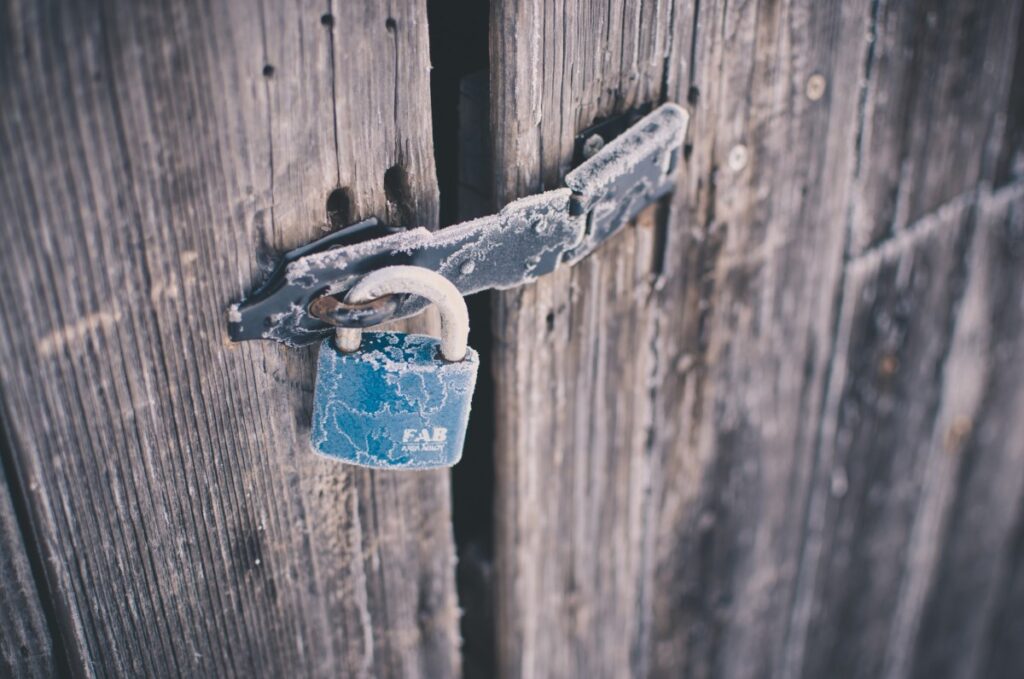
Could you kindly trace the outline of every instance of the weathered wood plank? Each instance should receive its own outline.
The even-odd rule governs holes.
[[[953,457],[946,448],[955,420],[970,411],[970,401],[979,398],[973,364],[951,378],[955,383],[944,389],[943,374],[949,368],[957,310],[962,303],[966,263],[964,259],[974,226],[973,195],[915,224],[896,238],[847,264],[835,359],[823,426],[819,476],[809,511],[818,518],[802,583],[816,583],[817,590],[801,592],[814,610],[807,627],[805,676],[838,671],[845,676],[883,676],[883,669],[903,677],[899,656],[910,652],[913,642],[909,628],[921,617],[913,589],[925,582],[936,560],[938,538],[931,526],[943,512]],[[948,420],[934,437],[939,418]]]
[[[424,2],[409,0],[381,6],[371,3],[14,3],[4,10],[3,83],[5,105],[0,116],[4,246],[0,271],[0,375],[19,474],[30,492],[24,501],[50,564],[62,636],[85,675],[348,676],[454,676],[460,666],[447,474],[394,475],[353,470],[313,456],[306,443],[313,379],[311,355],[263,345],[230,346],[224,339],[224,308],[263,276],[274,251],[301,243],[329,228],[324,202],[333,188],[345,189],[332,204],[341,219],[370,215],[434,225],[437,211],[429,112],[427,40]]]
[[[694,86],[700,88],[691,167],[677,213],[693,234],[676,241],[681,255],[665,258],[683,265],[695,257],[703,269],[696,295],[678,282],[672,296],[687,296],[696,306],[684,326],[666,305],[666,355],[684,357],[684,371],[666,391],[665,419],[682,406],[677,429],[664,437],[666,464],[657,590],[664,595],[656,612],[655,666],[662,677],[683,670],[701,676],[788,676],[793,660],[787,623],[799,570],[817,427],[834,333],[834,302],[842,271],[846,215],[852,191],[860,113],[858,100],[869,44],[870,4],[814,3],[783,5],[772,3],[702,3],[697,23]]]
[[[792,661],[801,656],[804,677],[826,671],[843,676],[906,676],[911,669],[915,640],[925,614],[924,597],[943,553],[940,531],[958,482],[945,447],[958,425],[954,419],[985,394],[972,367],[950,361],[960,306],[976,303],[963,300],[966,252],[974,228],[980,187],[996,173],[992,162],[1012,76],[1020,2],[938,7],[881,3],[875,8],[874,45],[864,71],[868,74],[849,237],[849,250],[838,307],[838,324],[814,461],[813,478],[787,650]],[[957,59],[949,60],[949,44],[956,45]],[[983,604],[976,600],[973,613],[982,614]]]
[[[496,308],[497,499],[496,506],[498,663],[502,676],[629,676],[642,658],[632,658],[645,639],[647,622],[636,613],[649,607],[650,546],[645,529],[652,467],[646,456],[620,454],[643,449],[649,409],[642,395],[655,363],[646,359],[654,330],[645,301],[651,290],[656,219],[649,212],[638,227],[605,246],[610,252],[522,289],[499,296]],[[491,107],[497,202],[558,185],[571,160],[573,135],[596,117],[656,99],[661,87],[666,46],[671,29],[670,4],[557,2],[553,3],[492,2]]]
[[[755,197],[763,195],[765,206],[739,222],[756,222],[759,214],[767,215],[769,226],[799,233],[800,239],[777,249],[766,265],[775,275],[756,279],[772,284],[770,293],[760,292],[762,301],[748,302],[758,285],[741,277],[746,287],[732,293],[728,275],[717,275],[719,297],[708,304],[714,309],[750,308],[753,333],[736,341],[735,326],[725,326],[730,360],[746,368],[712,377],[711,391],[720,407],[749,431],[736,441],[723,440],[711,457],[725,463],[712,484],[729,483],[722,500],[701,517],[705,530],[690,545],[709,550],[714,560],[702,567],[715,574],[694,589],[713,589],[705,610],[714,610],[720,625],[698,623],[699,638],[711,649],[715,668],[727,676],[757,674],[767,665],[782,676],[830,674],[855,675],[865,666],[843,661],[860,649],[859,662],[869,664],[914,640],[904,635],[886,639],[880,630],[889,630],[895,606],[881,594],[908,583],[900,580],[903,568],[927,573],[929,564],[911,561],[899,546],[910,537],[910,520],[899,512],[921,509],[896,494],[890,511],[871,514],[867,503],[852,511],[855,525],[868,527],[860,537],[881,542],[876,553],[878,588],[873,599],[855,590],[853,581],[839,586],[851,587],[848,602],[863,616],[859,621],[848,609],[834,606],[822,614],[829,601],[814,587],[819,567],[825,570],[842,559],[821,543],[821,536],[838,528],[826,522],[825,502],[832,492],[850,492],[850,470],[831,466],[836,447],[852,446],[848,438],[830,439],[829,421],[840,399],[822,403],[816,394],[842,392],[842,380],[836,377],[836,367],[851,360],[867,366],[877,346],[864,335],[848,337],[849,327],[819,330],[810,344],[800,347],[801,326],[815,328],[815,320],[831,322],[840,309],[832,300],[857,308],[856,289],[835,293],[849,276],[846,262],[841,263],[842,278],[821,289],[804,277],[825,266],[816,260],[837,243],[822,233],[841,236],[853,205],[849,248],[857,252],[856,233],[863,223],[864,188],[891,170],[890,160],[875,157],[865,143],[863,125],[871,125],[876,133],[885,125],[904,126],[905,120],[877,111],[870,93],[874,77],[881,77],[875,60],[885,61],[887,49],[909,50],[907,43],[876,38],[863,57],[861,82],[845,77],[858,71],[851,57],[855,43],[845,50],[843,38],[885,32],[874,22],[885,12],[906,12],[901,21],[930,21],[914,7],[888,7],[884,2],[874,7],[842,5],[842,13],[814,4],[807,28],[796,33],[812,40],[810,48],[791,38],[792,52],[807,69],[803,76],[790,80],[800,86],[798,92],[813,101],[809,71],[822,73],[828,89],[818,103],[831,105],[825,151],[843,163],[829,162],[819,184],[813,164],[792,163],[799,153],[790,150],[770,157],[760,150],[752,153],[758,165],[767,163],[764,172],[785,175],[812,169],[800,183],[799,213],[788,217],[785,208],[787,179],[772,179],[772,188],[750,189]],[[984,53],[973,60],[1002,75],[988,82],[987,90],[971,90],[988,102],[977,111],[967,112],[955,97],[950,103],[923,93],[928,105],[912,102],[919,115],[911,125],[943,128],[949,133],[921,141],[920,145],[941,148],[958,144],[959,135],[989,135],[1000,115],[1009,78],[1006,63],[1014,48],[1014,37],[979,43],[955,30],[944,37]],[[931,439],[931,423],[915,411],[939,397],[940,385],[918,376],[919,391],[906,394],[901,404],[909,407],[902,418],[890,413],[886,393],[873,394],[855,432],[865,441],[849,455],[866,488],[886,499],[886,487],[899,494],[902,488],[887,482],[889,471],[883,451],[874,452],[867,431],[887,431],[891,441],[915,444]],[[926,373],[928,361],[942,360],[942,334],[927,336],[928,324],[953,312],[942,303],[955,304],[958,295],[936,296],[906,310],[888,309],[925,333],[903,367],[910,376]],[[945,202],[970,206],[973,188],[963,195],[960,173],[947,165],[947,182],[936,182],[933,174],[928,190],[912,185],[897,187],[899,191],[918,192],[929,210]],[[970,87],[970,75],[945,72],[958,67],[928,53],[917,66],[924,79],[958,78]],[[987,141],[957,152],[967,167],[981,167],[989,145]],[[853,128],[844,123],[844,103],[856,100],[862,81],[868,84],[860,93],[863,103]],[[1004,6],[991,5],[974,18],[984,24],[1007,20]],[[831,633],[841,636],[841,654],[829,657],[821,640]],[[792,113],[769,118],[763,137],[792,120]],[[758,371],[778,360],[791,366],[777,377]],[[714,197],[727,196],[727,208],[733,204],[736,194],[718,180]],[[812,303],[819,311],[791,326],[793,314]],[[920,614],[919,609],[897,623],[908,633]],[[722,532],[718,516],[723,508],[727,517],[740,519]],[[901,247],[906,221],[885,248]],[[905,296],[894,283],[892,287],[879,286],[905,305]],[[748,541],[774,546],[776,553],[744,547]],[[894,84],[876,85],[894,97],[905,96]],[[834,145],[836,136],[846,139],[855,156]],[[790,304],[789,318],[775,316],[780,304]],[[816,129],[810,121],[798,122],[793,131]],[[888,223],[892,216],[879,209],[876,222]],[[740,239],[740,247],[747,250],[761,242]],[[816,22],[831,17],[838,22],[833,29]],[[788,395],[779,389],[795,382],[801,385]],[[790,21],[808,17],[793,7]],[[912,174],[899,179],[920,184],[920,177]],[[802,355],[808,359],[803,370],[793,359]],[[731,570],[739,587],[722,579]],[[812,133],[806,134],[807,144],[824,137]],[[774,336],[775,347],[763,353],[754,347],[771,345]],[[758,11],[758,24],[773,15]],[[767,388],[759,408],[755,394]],[[856,12],[865,12],[866,23],[859,24]],[[823,406],[827,410],[821,423],[816,415]],[[787,445],[784,439],[795,431],[798,435]],[[799,451],[795,457],[786,457],[786,449]],[[723,218],[723,210],[715,209],[715,219]],[[1015,16],[1020,7],[1010,8],[1009,16]],[[776,622],[788,616],[788,627]],[[884,439],[879,438],[877,448],[885,448]],[[829,582],[845,583],[839,575]],[[926,149],[913,149],[911,153],[924,154]],[[827,356],[828,367],[817,362]],[[905,453],[903,462],[916,459]],[[779,505],[791,507],[780,514]],[[733,268],[727,260],[725,271]]]
[[[950,478],[929,447],[948,423],[935,417],[956,404],[954,386],[938,380],[955,340],[977,186],[995,175],[1006,122],[1021,4],[774,2],[670,4],[665,23],[634,20],[666,9],[664,5],[634,2],[533,4],[495,2],[492,18],[492,113],[499,199],[553,185],[568,164],[570,135],[593,117],[659,97],[692,104],[692,149],[668,215],[653,215],[577,268],[499,298],[497,320],[498,447],[497,550],[499,655],[503,676],[744,676],[905,675],[914,666],[915,645],[937,558],[926,540],[944,481],[914,478],[915,472]],[[859,571],[869,567],[879,575],[862,602],[854,595]],[[876,374],[886,350],[902,354],[887,379]],[[874,328],[874,314],[900,316],[898,327]],[[837,503],[845,498],[849,514],[842,520]]]
[[[1007,677],[1019,674],[1024,665],[1019,643],[1024,602],[1020,595],[1020,570],[1024,549],[1020,537],[1024,519],[1024,391],[1024,184],[1019,182],[995,193],[980,196],[966,274],[966,285],[957,320],[953,346],[945,366],[942,408],[933,438],[937,468],[950,467],[942,493],[931,490],[930,495],[944,497],[946,514],[932,518],[923,510],[917,518],[913,546],[934,550],[927,592],[920,597],[923,611],[913,648],[903,649],[913,677]],[[924,481],[934,483],[937,475],[930,469]]]
[[[696,19],[676,6],[667,61],[656,59],[646,97],[657,97],[662,78],[668,78],[669,98],[694,102],[693,149],[668,231],[662,276],[656,277],[654,239],[638,252],[628,242],[644,232],[628,234],[560,282],[539,286],[504,304],[527,321],[502,338],[510,357],[497,379],[507,400],[498,411],[531,414],[499,439],[499,464],[508,464],[497,516],[514,524],[504,530],[518,541],[498,540],[515,562],[498,561],[501,582],[526,583],[552,573],[514,604],[506,594],[500,620],[526,638],[501,637],[508,662],[533,659],[539,666],[504,665],[508,674],[559,676],[567,666],[599,676],[654,673],[739,674],[768,662],[765,637],[780,636],[781,598],[748,574],[794,571],[802,503],[787,492],[791,474],[807,473],[794,444],[808,433],[795,425],[816,396],[798,379],[809,361],[820,376],[827,358],[829,298],[815,298],[837,278],[843,235],[811,228],[844,203],[843,182],[827,180],[849,175],[857,102],[844,102],[829,118],[829,108],[794,96],[791,87],[821,68],[843,88],[855,89],[863,52],[863,16],[836,16],[828,8],[791,18],[776,7],[766,14],[752,3],[737,7],[703,3]],[[528,107],[523,84],[516,83],[521,119],[562,135],[556,100]],[[556,412],[537,420],[533,404],[559,383],[562,369],[575,389],[556,398]],[[572,64],[591,64],[614,35],[568,48]],[[795,37],[803,37],[799,64],[759,57]],[[538,342],[549,308],[556,326],[572,324],[571,335]],[[503,119],[494,129],[513,129],[503,143],[527,148],[534,137]],[[553,546],[575,550],[575,562],[561,575]],[[761,488],[744,499],[738,475],[753,471]],[[593,278],[627,288],[621,308]],[[597,573],[580,586],[578,569],[596,570],[610,555],[612,574]],[[595,95],[571,87],[564,97],[593,108]],[[613,76],[581,78],[581,86],[617,87]],[[645,276],[618,275],[627,261],[645,262]],[[696,548],[714,524],[722,547]],[[719,313],[716,347],[708,348],[711,313]],[[770,423],[761,414],[769,404],[789,409]],[[810,184],[812,209],[800,214],[800,192]],[[741,616],[722,605],[725,598],[744,601]],[[805,138],[824,140],[826,129],[833,141],[825,147],[796,142]],[[779,287],[756,296],[765,278]],[[561,28],[548,22],[545,36],[561,36]],[[554,616],[547,624],[531,623],[530,616]],[[551,517],[534,529],[529,522],[537,516]],[[786,158],[790,173],[773,171]],[[845,51],[833,56],[836,35]],[[705,372],[716,369],[714,391]],[[752,544],[760,516],[762,538]],[[757,314],[760,302],[778,307]],[[520,169],[528,164],[505,161],[504,166]],[[526,484],[550,484],[545,493]],[[520,412],[507,401],[526,403]],[[736,621],[723,632],[721,620]]]
[[[8,479],[4,469],[0,466],[0,620],[4,621],[0,629],[0,674],[9,677],[51,677],[57,674],[58,661],[54,656],[54,645],[47,623],[43,599],[33,575],[25,540],[16,515]],[[0,440],[0,446],[7,445]]]
[[[1015,2],[964,3],[953,0],[915,0],[911,2],[877,2],[866,86],[861,147],[860,198],[854,202],[851,248],[855,252],[897,234],[959,193],[969,192],[981,178],[993,178],[999,136],[992,132],[1003,126],[1016,127],[1020,122],[1004,118],[1019,24],[1019,4]]]
[[[979,675],[996,679],[1011,679],[1017,676],[1024,665],[1024,650],[1019,641],[1024,633],[1024,589],[1024,519],[1018,518],[1008,556],[1004,563],[1003,579],[1000,584],[1003,588],[988,629],[987,647],[979,663]]]
[[[998,187],[1024,177],[1024,40],[1019,39],[1024,33],[1024,10],[1019,15],[1017,34],[1017,50],[1006,110],[1001,122],[1002,134],[997,150],[993,155],[997,159],[993,184]]]

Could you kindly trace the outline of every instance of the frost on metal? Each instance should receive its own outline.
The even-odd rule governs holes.
[[[651,164],[654,169],[653,176],[669,178],[673,169],[670,155],[678,150],[683,142],[688,121],[688,113],[677,104],[665,104],[644,117],[627,131],[604,146],[599,152],[566,175],[565,184],[583,199],[584,210],[591,205],[622,179],[643,170],[642,165]]]
[[[440,231],[435,237],[438,247],[447,252],[446,244],[457,245],[440,260],[439,273],[456,283],[461,292],[466,295],[488,289],[507,289],[524,284],[554,270],[560,263],[562,253],[577,240],[584,226],[581,218],[572,219],[569,215],[570,189],[558,189],[514,201],[505,206],[499,213]]]
[[[286,270],[286,279],[290,284],[305,287],[322,285],[315,274],[323,270],[334,270],[343,271],[354,262],[379,251],[382,247],[397,254],[408,254],[420,247],[423,242],[431,237],[431,232],[421,226],[400,233],[361,243],[311,254],[289,264]],[[338,285],[343,285],[343,281],[338,281]]]
[[[315,243],[286,255],[287,266],[253,297],[234,306],[229,322],[229,333],[234,340],[270,339],[294,346],[306,345],[332,334],[333,327],[309,314],[309,305],[319,296],[343,293],[369,272],[394,265],[412,265],[436,271],[452,282],[463,296],[487,289],[506,289],[525,284],[561,266],[579,261],[653,202],[674,189],[688,117],[684,109],[668,103],[651,112],[566,176],[566,186],[510,202],[499,213],[433,232],[421,227],[348,245],[313,250]],[[404,318],[418,313],[428,304],[421,298],[403,295],[389,319]]]
[[[565,183],[574,193],[574,212],[590,214],[587,231],[578,246],[564,257],[568,263],[575,263],[591,252],[596,246],[638,215],[641,210],[674,189],[681,150],[688,122],[688,113],[676,104],[665,104],[643,118],[626,132],[605,145],[600,151],[566,176]]]
[[[385,332],[364,333],[360,351],[344,354],[335,348],[332,340],[325,340],[320,347],[310,442],[316,452],[342,461],[367,467],[390,469],[425,469],[451,466],[460,460],[479,363],[478,353],[469,348],[464,360],[452,363],[438,358],[439,340],[425,335]]]

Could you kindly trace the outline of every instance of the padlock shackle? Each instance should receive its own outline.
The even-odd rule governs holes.
[[[345,302],[349,304],[363,304],[388,295],[407,293],[423,297],[438,307],[441,320],[441,354],[446,361],[457,362],[464,359],[467,349],[469,326],[468,308],[458,288],[438,272],[418,266],[397,265],[376,270],[368,274],[346,293]]]

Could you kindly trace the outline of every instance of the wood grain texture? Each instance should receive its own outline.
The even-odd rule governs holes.
[[[568,168],[573,134],[597,117],[650,101],[686,102],[694,112],[680,190],[577,267],[497,298],[497,626],[500,673],[507,677],[619,676],[778,677],[1012,677],[1024,673],[1024,451],[1021,447],[1024,169],[1020,161],[1024,72],[1022,3],[933,1],[492,1],[491,104],[497,201],[557,186]],[[223,309],[265,275],[275,253],[327,231],[330,191],[335,223],[373,214],[393,222],[435,224],[438,207],[429,112],[426,14],[422,0],[375,3],[130,3],[12,2],[0,12],[0,139],[3,248],[0,255],[0,378],[7,446],[0,500],[0,609],[8,612],[0,639],[0,668],[11,674],[277,676],[455,676],[461,671],[447,473],[391,474],[352,470],[312,456],[305,445],[312,393],[311,352],[225,343]]]
[[[447,473],[381,474],[348,468],[312,455],[306,442],[313,386],[312,354],[258,343],[232,346],[225,339],[224,309],[264,276],[275,252],[307,241],[328,229],[327,195],[343,186],[340,220],[371,215],[435,225],[437,208],[429,110],[427,40],[424,2],[400,0],[389,3],[253,3],[13,2],[0,12],[3,103],[0,134],[3,251],[0,255],[0,378],[15,461],[73,673],[89,676],[454,676],[460,672]]]
[[[650,350],[656,331],[649,315],[656,228],[652,211],[639,220],[644,224],[603,247],[608,253],[499,297],[495,315],[497,440],[496,459],[497,630],[499,671],[507,677],[628,676],[647,635],[652,544],[647,530],[653,463],[644,452],[651,413],[646,396],[656,364]],[[491,107],[497,202],[557,186],[571,159],[573,135],[597,116],[658,98],[671,21],[669,4],[492,2]]]
[[[946,452],[967,447],[981,418],[993,433],[1015,426],[1010,408],[1023,386],[1006,367],[1020,346],[1011,329],[988,313],[1019,277],[1016,260],[984,263],[998,249],[995,224],[1016,209],[1020,172],[1012,162],[1017,142],[1020,3],[849,2],[537,3],[494,2],[492,17],[492,108],[497,196],[505,199],[554,184],[568,166],[572,134],[598,116],[661,97],[691,105],[690,150],[675,198],[662,214],[654,211],[578,267],[498,298],[496,380],[498,387],[497,507],[498,651],[503,676],[696,676],[707,677],[928,676],[953,638],[966,657],[942,668],[958,677],[1022,671],[1021,655],[995,625],[1020,617],[1020,484],[1009,468],[1022,462],[1020,446],[975,443],[973,455]],[[999,516],[979,531],[977,522],[998,501]],[[962,459],[981,460],[973,481]]]
[[[931,444],[934,461],[924,479],[926,496],[942,499],[918,518],[910,548],[936,550],[924,556],[935,563],[927,589],[914,601],[923,609],[916,642],[908,662],[913,677],[1010,677],[1024,666],[1020,645],[1022,601],[1020,583],[1024,544],[1020,543],[1024,521],[1024,422],[1020,416],[1024,409],[1024,205],[1024,186],[1019,182],[993,194],[982,193],[974,213],[974,227],[965,261],[963,296],[944,373],[944,393]]]
[[[34,577],[27,545],[17,518],[9,480],[0,467],[0,620],[4,621],[0,629],[0,675],[8,677],[53,677],[60,663],[54,656],[54,646],[45,611],[44,594],[40,592]]]

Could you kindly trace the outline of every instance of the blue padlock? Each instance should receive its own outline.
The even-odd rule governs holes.
[[[314,451],[350,464],[382,469],[430,469],[455,465],[461,457],[479,362],[478,354],[467,346],[468,312],[462,296],[452,283],[434,271],[414,266],[392,266],[370,273],[348,292],[344,301],[353,304],[365,303],[389,294],[410,293],[420,295],[435,303],[441,312],[442,339],[416,334],[339,329],[338,337],[322,341],[319,354],[310,440]]]

